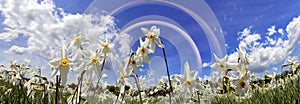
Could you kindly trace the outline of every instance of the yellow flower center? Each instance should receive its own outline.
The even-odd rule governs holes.
[[[154,36],[151,32],[150,34],[149,32],[148,37],[150,41],[154,40],[155,37]]]
[[[76,39],[75,37],[75,42],[79,43],[81,40],[80,36],[79,38],[78,36]]]
[[[202,84],[203,83],[201,79],[199,79],[199,83]]]
[[[86,82],[86,85],[89,86],[91,85],[91,82]]]
[[[192,84],[191,80],[186,80],[186,85],[191,86],[192,86]]]
[[[121,79],[122,79],[123,81],[124,77],[122,74],[120,78]]]
[[[104,49],[109,49],[109,44],[105,44],[103,45]]]
[[[63,59],[61,61],[61,66],[65,67],[68,66],[69,63],[67,58]]]
[[[136,63],[137,62],[133,59],[131,59],[131,64],[135,65]]]
[[[245,81],[241,80],[239,82],[239,86],[243,88],[247,85],[246,84]]]
[[[224,68],[224,65],[222,64],[219,65],[221,66],[219,67]]]
[[[95,64],[97,64],[99,62],[97,57],[93,57],[92,59],[92,63]]]
[[[160,85],[163,85],[164,83],[161,79],[159,82]]]
[[[142,54],[146,54],[147,52],[146,48],[142,47],[140,50],[140,51]]]

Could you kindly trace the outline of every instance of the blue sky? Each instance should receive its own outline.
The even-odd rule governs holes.
[[[273,0],[256,1],[250,0],[205,0],[206,4],[194,1],[185,2],[183,3],[179,0],[169,1],[173,3],[184,6],[205,20],[211,27],[217,25],[212,23],[218,22],[224,34],[216,34],[220,37],[223,37],[225,42],[224,47],[226,47],[226,54],[228,54],[231,62],[236,61],[236,48],[240,47],[244,47],[253,60],[253,65],[249,65],[253,72],[264,72],[265,69],[269,69],[280,66],[288,57],[299,56],[299,36],[297,28],[291,26],[298,23],[294,18],[300,17],[300,3],[296,0],[290,0],[289,2],[282,0],[273,1]],[[214,62],[213,58],[211,57],[212,53],[216,51],[212,46],[217,44],[213,41],[211,47],[207,36],[211,34],[205,34],[206,28],[202,28],[199,24],[193,21],[193,17],[188,12],[172,6],[161,3],[138,3],[128,8],[115,13],[113,15],[115,19],[116,27],[122,29],[132,26],[127,32],[132,35],[133,41],[127,44],[132,45],[131,49],[135,50],[138,46],[138,38],[143,35],[139,30],[140,26],[150,28],[151,24],[160,26],[163,40],[167,48],[167,54],[169,61],[170,69],[175,69],[170,72],[174,74],[182,73],[181,68],[184,61],[190,61],[192,69],[199,69],[199,76],[209,75],[211,71],[208,66]],[[11,14],[15,9],[9,9],[2,4],[9,3],[13,5],[15,1],[7,2],[10,0],[1,2],[0,9],[2,16],[0,20],[4,24],[0,25],[0,33],[4,33],[8,31],[5,27],[9,27],[16,30],[24,27],[19,27],[14,24],[4,23],[4,21],[10,19],[14,16],[25,19],[18,19],[19,24],[32,25],[37,24],[42,28],[43,23],[41,21],[51,24],[59,22],[63,24],[56,24],[47,29],[46,25],[44,30],[34,26],[29,28],[25,28],[26,32],[19,31],[10,32],[9,37],[5,37],[6,35],[0,34],[0,46],[1,44],[0,62],[8,63],[7,60],[22,58],[27,58],[32,60],[37,59],[42,61],[32,61],[33,63],[45,65],[47,58],[38,59],[44,55],[53,56],[51,52],[43,50],[53,49],[52,45],[40,45],[44,42],[35,41],[31,42],[30,39],[43,38],[35,35],[44,32],[57,30],[56,26],[67,26],[68,28],[47,34],[55,39],[60,37],[55,34],[67,31],[63,36],[69,37],[67,34],[74,33],[76,28],[80,28],[78,21],[84,21],[85,17],[80,16],[84,13],[97,13],[92,10],[96,10],[99,14],[108,14],[121,5],[132,1],[128,0],[124,0],[117,2],[113,2],[104,0],[95,2],[91,0],[53,0],[53,4],[49,3],[46,5],[40,5],[37,3],[34,5],[43,7],[45,9],[38,11],[41,15],[30,13],[26,15]],[[161,21],[172,24],[188,33],[198,49],[200,53],[203,67],[201,72],[199,64],[196,60],[197,59],[192,46],[188,39],[183,36],[175,34],[182,34],[174,28],[161,22]],[[148,68],[165,69],[158,66],[163,66],[163,59],[155,56],[162,56],[161,52],[157,47],[157,53],[149,56],[153,58],[153,62]],[[55,9],[50,11],[68,13],[64,16],[55,16],[49,19],[52,15],[47,13],[43,14],[48,4],[50,6],[56,6]],[[155,20],[163,24],[156,24],[144,22],[148,20]],[[134,27],[139,22],[144,24]],[[11,34],[15,32],[20,33],[18,35]],[[41,46],[42,50],[34,48]],[[164,75],[159,72],[156,72],[157,75]],[[31,18],[34,22],[30,24]],[[220,56],[223,53],[216,53]],[[31,30],[33,28],[40,31]],[[283,51],[276,53],[273,51]],[[32,49],[40,52],[31,51]],[[165,34],[174,34],[173,36]],[[40,41],[49,41],[43,39]],[[31,9],[23,9],[28,11]],[[103,8],[106,12],[102,12]],[[21,13],[27,11],[19,11]],[[14,48],[11,46],[19,46]],[[155,64],[160,64],[156,67]],[[208,8],[205,7],[207,3]],[[144,74],[146,72],[139,72]],[[4,40],[7,39],[12,41]],[[35,2],[35,0],[30,1]]]

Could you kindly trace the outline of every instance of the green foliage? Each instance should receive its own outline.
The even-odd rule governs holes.
[[[300,97],[299,99],[300,93],[300,80],[299,75],[296,79],[287,81],[288,82],[284,84],[277,87],[273,89],[266,89],[268,88],[256,90],[251,96],[250,98],[234,97],[236,96],[232,94],[228,94],[223,96],[216,96],[212,101],[213,104],[217,103],[220,104],[256,104],[254,103],[261,104],[272,104],[276,103],[287,104],[295,104],[300,101]]]

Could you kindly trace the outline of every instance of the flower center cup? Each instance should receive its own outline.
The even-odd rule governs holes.
[[[163,85],[164,83],[161,79],[159,82],[160,85]]]
[[[192,84],[191,80],[186,80],[186,84],[189,86],[192,86]]]
[[[81,40],[78,36],[76,39],[75,37],[75,42],[79,43]]]
[[[86,85],[89,86],[91,85],[91,82],[86,82]]]
[[[154,39],[154,35],[151,33],[148,34],[148,39],[151,41],[155,40]]]
[[[135,60],[131,60],[131,64],[135,65],[136,63],[136,61]]]
[[[140,49],[140,50],[142,54],[146,54],[147,51],[144,47]]]
[[[109,44],[104,44],[103,48],[104,46],[104,50],[105,48],[106,50],[109,49]]]
[[[68,66],[69,62],[68,63],[68,59],[64,58],[66,59],[62,59],[61,61],[61,65],[64,67]]]
[[[219,67],[224,68],[224,65],[222,64],[219,65],[221,66]]]
[[[97,57],[93,57],[92,59],[92,63],[95,64],[97,64],[99,62]]]
[[[244,88],[246,85],[245,81],[241,80],[239,83],[240,87]]]

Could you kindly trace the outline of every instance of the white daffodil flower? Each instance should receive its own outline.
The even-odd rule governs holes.
[[[126,63],[129,62],[129,65],[126,69],[133,72],[136,76],[137,74],[137,67],[141,65],[141,62],[139,57],[135,55],[133,55],[133,56],[125,58],[125,60],[124,60]]]
[[[75,71],[79,72],[83,72],[81,71],[86,70],[85,75],[87,76],[87,80],[90,81],[91,81],[94,75],[94,71],[96,73],[98,78],[100,79],[102,76],[102,71],[100,65],[100,59],[97,55],[97,53],[91,50],[87,50],[89,51],[84,51],[83,54],[85,58],[84,57],[84,62],[79,65],[75,70]]]
[[[270,73],[272,72],[266,71],[266,76],[270,78],[271,78],[271,82],[270,83],[269,88],[273,88],[272,89],[276,87],[276,74],[277,68],[273,68],[273,74]]]
[[[237,49],[238,51],[239,56],[238,63],[245,65],[249,65],[249,57],[245,51],[246,50],[244,50],[240,48],[241,49]]]
[[[19,70],[19,66],[18,68],[19,65],[15,63],[17,63],[17,60],[13,60],[15,61],[11,61],[10,67],[11,71],[15,71]]]
[[[241,77],[245,75],[244,74],[250,73],[249,72],[248,68],[249,62],[249,57],[246,52],[242,49],[238,49],[239,58],[238,59],[238,66],[236,68],[238,69],[236,69],[239,73],[239,74]]]
[[[74,47],[71,55],[69,56],[72,58],[73,62],[77,57],[81,50],[83,50],[82,44],[89,42],[90,40],[86,38],[82,37],[82,32],[79,32],[75,38],[69,43],[71,44],[68,44],[67,48],[70,49],[68,48]]]
[[[198,74],[197,70],[194,70],[190,71],[190,67],[188,62],[185,62],[184,67],[184,74],[183,78],[180,78],[181,81],[184,89],[183,91],[185,91],[183,92],[187,91],[186,93],[191,95],[193,93],[193,89],[198,86],[196,86],[197,84],[197,79],[196,81],[197,77],[197,73]]]
[[[35,96],[34,96],[36,92],[36,90],[34,90],[36,87],[37,86],[31,83],[36,83],[32,81],[34,80],[32,79],[28,80],[30,81],[25,82],[24,87],[28,88],[27,89],[27,96],[30,98],[34,99]]]
[[[11,79],[14,86],[17,85],[21,84],[20,83],[21,78],[22,80],[20,73],[17,72],[17,73],[12,76],[12,79]]]
[[[148,55],[149,53],[153,53],[149,48],[148,50],[146,43],[148,42],[145,41],[144,43],[143,41],[140,37],[140,46],[137,50],[137,56],[139,56],[141,61],[142,62],[146,62],[144,63],[150,64],[150,60]]]
[[[298,59],[295,59],[291,58],[293,59],[289,59],[288,58],[287,63],[282,65],[282,69],[281,69],[283,73],[284,68],[283,70],[283,68],[289,66],[290,66],[290,69],[288,69],[293,71],[291,72],[295,72],[296,71]]]
[[[61,76],[62,81],[62,85],[65,85],[67,81],[67,79],[68,73],[71,67],[72,65],[73,67],[73,63],[71,63],[69,62],[67,50],[63,47],[62,46],[61,53],[61,57],[52,59],[49,63],[50,67],[54,68],[53,69],[53,73],[52,71],[51,78],[52,78],[56,75],[57,75],[58,70],[59,72],[59,73]]]
[[[209,67],[214,68],[218,70],[218,71],[220,75],[223,71],[224,73],[224,75],[227,68],[228,55],[227,57],[227,55],[223,58],[222,59],[218,57],[214,54],[213,55],[214,57],[216,62]]]
[[[127,85],[131,83],[130,82],[129,77],[132,72],[133,71],[127,70],[126,66],[127,68],[127,66],[126,64],[124,68],[122,64],[123,63],[118,62],[119,66],[118,64],[118,70],[119,68],[118,73],[119,78],[117,80],[117,84]]]
[[[250,74],[244,74],[244,75],[236,77],[236,78],[225,76],[227,77],[233,82],[233,86],[234,85],[237,87],[236,92],[238,95],[243,96],[247,93],[248,93],[250,80]]]
[[[150,32],[147,28],[141,28],[141,30],[145,36],[147,36],[145,43],[146,42],[145,44],[150,47],[150,49],[154,54],[155,50],[155,44],[157,44],[160,48],[164,48],[164,46],[161,41],[159,35],[160,37],[160,30],[161,29],[157,28],[157,26],[153,26],[150,28]]]
[[[98,40],[98,42],[101,46],[100,52],[104,55],[104,59],[106,57],[108,53],[110,53],[114,54],[113,47],[115,46],[112,44],[108,43],[108,39],[106,37],[105,41]]]

